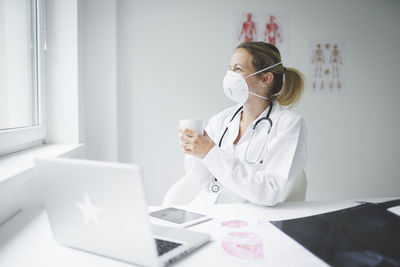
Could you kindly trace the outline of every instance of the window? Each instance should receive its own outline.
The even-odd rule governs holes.
[[[42,7],[38,0],[0,0],[0,155],[2,155],[13,152],[42,143],[45,136],[43,109],[41,94],[41,66],[43,65],[41,59],[42,54],[41,49],[43,42],[40,32],[44,32],[40,25],[44,23],[39,19],[42,12],[40,12]]]

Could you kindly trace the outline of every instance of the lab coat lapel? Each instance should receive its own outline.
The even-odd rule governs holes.
[[[274,101],[273,104],[273,108],[270,115],[270,118],[273,124],[273,126],[270,133],[270,137],[271,139],[274,135],[275,137],[276,128],[279,118],[282,113],[282,106],[276,101]]]
[[[232,122],[229,123],[228,130],[226,134],[226,138],[222,143],[222,147],[225,151],[232,152],[233,152],[233,143],[237,137],[238,136],[240,121],[242,111],[235,116],[235,117]]]

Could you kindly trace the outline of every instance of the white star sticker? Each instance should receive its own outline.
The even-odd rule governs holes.
[[[90,198],[86,192],[85,195],[85,199],[84,203],[79,203],[81,202],[75,203],[82,212],[84,217],[84,223],[87,224],[94,223],[100,227],[101,227],[101,224],[98,218],[98,214],[102,211],[102,208],[96,206],[91,202]]]

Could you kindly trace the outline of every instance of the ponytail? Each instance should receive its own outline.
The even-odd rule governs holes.
[[[274,80],[268,96],[278,101],[280,105],[292,108],[298,103],[304,90],[304,77],[301,72],[294,68],[286,68],[281,64],[258,74],[261,79],[264,73],[271,72],[274,74]],[[271,44],[264,42],[247,42],[239,45],[237,48],[244,48],[253,56],[252,64],[257,71],[282,61],[278,48]]]
[[[285,106],[289,108],[293,108],[299,101],[303,93],[304,89],[304,77],[301,72],[294,68],[287,68],[284,74],[283,84],[281,89],[276,96],[276,100],[278,101],[280,105]]]

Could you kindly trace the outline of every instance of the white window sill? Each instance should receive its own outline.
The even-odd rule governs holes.
[[[42,207],[42,199],[38,185],[33,177],[34,159],[40,157],[80,157],[84,156],[84,145],[80,144],[68,145],[54,144],[52,145],[45,145],[5,156],[0,157],[0,224],[17,212],[22,209],[36,209]]]
[[[1,183],[13,177],[15,177],[27,171],[31,170],[34,166],[34,158],[43,157],[51,157],[68,156],[72,156],[81,152],[84,148],[84,144],[63,145],[65,144],[47,144],[49,145],[44,145],[5,156],[0,157],[0,183]]]

